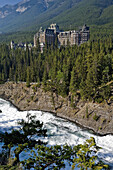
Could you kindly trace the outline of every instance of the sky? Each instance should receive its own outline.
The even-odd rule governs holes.
[[[12,4],[12,5],[17,3],[21,1],[22,0],[0,0],[0,5],[1,7],[7,4]]]

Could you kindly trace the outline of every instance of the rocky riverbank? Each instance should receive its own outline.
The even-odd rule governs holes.
[[[83,127],[85,127],[91,129],[96,133],[101,134],[99,135],[113,134],[113,105],[112,101],[109,105],[107,104],[101,104],[85,102],[81,101],[78,97],[76,100],[76,107],[72,109],[71,105],[70,96],[63,98],[62,96],[58,96],[54,93],[49,92],[45,92],[42,87],[37,87],[36,84],[33,84],[28,88],[25,83],[14,83],[8,82],[0,85],[0,98],[2,98],[11,102],[20,110],[24,111],[25,110],[40,110],[54,113],[57,116],[67,119],[76,123],[77,123]]]

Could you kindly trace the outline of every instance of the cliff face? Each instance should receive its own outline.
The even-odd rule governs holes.
[[[68,119],[69,120],[75,122],[84,127],[89,128],[98,133],[102,135],[109,134],[109,133],[113,134],[113,102],[109,105],[105,104],[98,104],[94,103],[84,102],[78,99],[76,99],[76,108],[72,108],[71,105],[70,96],[69,96],[65,98],[56,95],[55,93],[53,94],[49,92],[45,92],[42,87],[39,88],[34,84],[31,85],[30,88],[27,88],[25,83],[20,83],[14,84],[10,82],[8,82],[0,86],[0,98],[2,98],[10,101],[19,109],[24,111],[25,110],[40,110],[54,113],[57,116]]]

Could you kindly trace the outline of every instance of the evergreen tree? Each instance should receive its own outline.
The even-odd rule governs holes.
[[[26,119],[27,117],[27,121],[21,120],[23,121],[18,122],[19,126],[20,124],[21,126],[20,130],[12,130],[12,132],[10,133],[5,132],[5,134],[1,134],[0,137],[1,140],[4,144],[3,149],[4,147],[7,151],[7,155],[8,159],[11,159],[11,148],[15,146],[17,146],[14,150],[14,151],[15,156],[13,160],[12,158],[11,166],[14,166],[21,162],[20,161],[19,157],[20,153],[26,149],[32,149],[37,144],[39,144],[40,145],[45,143],[40,140],[41,139],[37,140],[36,138],[32,138],[35,136],[40,137],[46,137],[46,134],[47,130],[43,128],[43,123],[40,123],[40,121],[36,120],[35,119],[36,116],[32,116],[29,114],[27,114]]]
[[[86,141],[83,145],[81,144],[77,146],[79,148],[77,152],[76,151],[77,157],[74,158],[74,163],[72,167],[73,170],[74,170],[76,164],[78,165],[76,166],[82,170],[98,170],[96,169],[101,170],[101,169],[106,170],[104,169],[108,170],[109,168],[109,166],[104,164],[102,161],[99,161],[97,155],[96,155],[99,149],[102,149],[96,145],[95,140],[92,136],[90,139],[86,140]],[[74,149],[77,150],[75,145]]]
[[[30,87],[31,77],[30,71],[30,67],[27,68],[27,72],[26,85],[28,87]]]
[[[71,73],[70,88],[69,86],[70,92],[77,94],[76,93],[76,92],[78,89],[78,83],[79,85],[78,80],[78,76],[76,70],[76,68],[74,67]]]

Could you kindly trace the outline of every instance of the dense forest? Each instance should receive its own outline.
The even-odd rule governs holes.
[[[41,53],[40,48],[39,41],[37,41],[37,47],[35,48],[29,49],[28,46],[24,49],[17,48],[11,50],[10,45],[4,44],[0,44],[0,83],[4,83],[7,81],[12,81],[16,83],[21,82],[26,82],[26,86],[29,88],[31,82],[35,82],[34,89],[35,91],[35,85],[39,87],[41,86],[45,91],[49,91],[58,95],[65,97],[69,95],[71,101],[72,107],[76,107],[74,100],[76,95],[83,100],[87,100],[100,103],[105,101],[109,104],[110,101],[113,100],[112,92],[113,86],[113,41],[110,37],[106,39],[90,41],[79,46],[71,46],[57,48],[57,40],[54,47],[53,46],[49,47],[46,44],[43,53]],[[5,152],[0,153],[0,169],[19,169],[21,164],[27,169],[33,168],[36,169],[43,169],[47,168],[56,169],[60,169],[65,167],[65,160],[69,162],[73,170],[77,166],[81,169],[108,169],[108,166],[98,159],[97,154],[91,157],[92,153],[96,153],[100,148],[96,146],[95,140],[92,138],[86,141],[85,144],[72,147],[66,145],[64,146],[54,146],[48,147],[45,143],[42,145],[41,141],[37,141],[31,138],[34,134],[38,136],[46,136],[46,129],[42,128],[43,124],[40,124],[40,122],[28,117],[28,123],[23,120],[19,124],[23,126],[20,131],[14,130],[10,133],[0,134],[0,142],[4,143],[3,147]],[[30,158],[21,162],[20,162],[19,158],[20,152],[27,150],[31,150]],[[17,146],[17,147],[14,151],[14,157],[12,160],[10,153],[12,147]],[[36,151],[32,150],[35,146]],[[28,136],[32,136],[29,139]],[[38,143],[40,145],[34,145]],[[38,131],[36,130],[38,126]]]
[[[27,32],[21,32],[20,31],[16,32],[8,33],[0,34],[0,44],[6,43],[9,44],[12,40],[16,43],[22,43],[20,42],[29,43],[27,42],[31,43],[30,42],[32,43],[33,41],[33,37],[36,32],[31,32],[33,31]]]
[[[70,47],[69,45],[66,47],[57,48],[57,46],[53,47],[47,47],[46,45],[43,53],[40,52],[40,47],[38,42],[37,47],[30,50],[28,48],[24,49],[19,49],[11,50],[9,45],[4,44],[0,46],[0,82],[2,83],[9,80],[10,81],[19,82],[17,81],[27,82],[27,86],[29,86],[31,82],[36,82],[39,86],[43,84],[44,89],[54,92],[65,97],[71,93],[71,100],[73,104],[74,96],[79,95],[83,99],[93,100],[95,102],[101,102],[105,100],[107,103],[111,96],[112,100],[111,91],[113,76],[113,43],[112,39],[108,38],[109,39],[89,42],[81,45],[82,46],[76,46]]]

